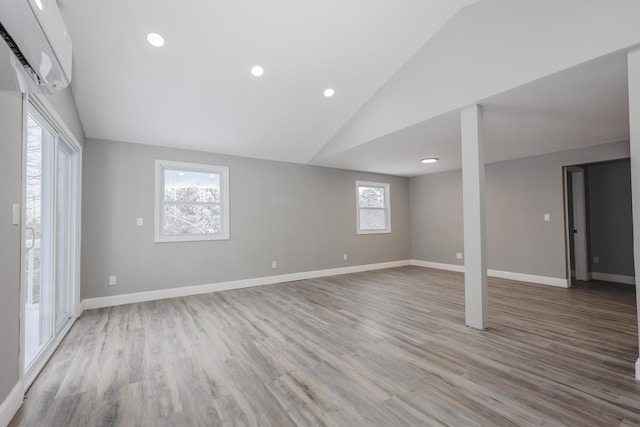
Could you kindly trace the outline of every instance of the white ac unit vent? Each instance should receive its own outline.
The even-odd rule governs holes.
[[[68,30],[55,0],[0,0],[0,90],[17,90],[22,92],[53,93],[62,90],[70,83],[72,74],[72,45]]]

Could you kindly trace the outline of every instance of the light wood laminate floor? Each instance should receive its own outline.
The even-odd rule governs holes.
[[[82,315],[31,389],[11,426],[245,426],[367,426],[436,425],[525,426],[529,425],[624,426],[640,425],[640,384],[634,380],[634,364],[638,356],[635,289],[618,285],[577,285],[571,290],[491,279],[489,287],[490,330],[483,332],[464,327],[463,275],[415,267],[402,268],[339,276],[87,311]]]

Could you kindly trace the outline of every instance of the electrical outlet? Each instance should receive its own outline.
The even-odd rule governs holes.
[[[348,260],[348,255],[345,253],[343,256],[343,260],[346,260],[344,261]]]
[[[116,285],[116,276],[114,275],[110,276],[109,276],[108,280],[108,284],[111,286]]]
[[[461,253],[456,253],[456,259],[463,259],[463,254]]]
[[[545,222],[549,222],[550,220],[550,215],[549,213],[545,213],[544,216],[544,220]]]
[[[143,218],[137,218],[136,221],[136,225],[139,227],[143,226],[144,223]]]
[[[599,257],[593,257],[593,262],[594,264],[598,264],[599,262]]]
[[[277,263],[276,261],[272,261],[272,269],[276,269],[277,267]]]

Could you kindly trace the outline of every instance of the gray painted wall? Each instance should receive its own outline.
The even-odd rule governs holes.
[[[310,166],[119,142],[88,139],[85,146],[85,166],[83,194],[82,269],[82,298],[88,298],[226,281],[365,264],[410,259],[409,179]],[[217,241],[168,243],[154,243],[154,163],[156,159],[224,165],[230,167],[230,241]],[[358,179],[391,183],[392,234],[356,235],[355,183]],[[108,275],[117,275],[117,286],[107,286]],[[136,217],[144,218],[144,227],[136,227]],[[276,271],[271,268],[272,260],[279,262]],[[343,253],[348,253],[348,261],[343,260]]]
[[[19,323],[20,307],[19,303],[20,281],[20,226],[12,224],[12,203],[21,203],[22,125],[22,96],[18,93],[0,91],[0,183],[0,253],[0,399],[0,405],[19,381]]]
[[[634,276],[633,241],[632,209],[631,198],[631,173],[629,160],[597,164],[587,166],[588,179],[590,243],[591,260],[595,257],[599,258],[599,264],[591,263],[591,272],[630,276]]]
[[[412,259],[441,263],[462,265],[462,261],[456,259],[455,254],[463,252],[463,213],[462,180],[461,170],[456,170],[410,178],[410,187],[412,244]]]
[[[629,157],[629,142],[619,142],[486,165],[487,246],[488,256],[488,269],[558,278],[566,278],[563,166]],[[412,229],[412,259],[449,264],[462,265],[463,261],[455,259],[455,252],[463,252],[462,193],[461,170],[410,178],[410,189]],[[551,214],[551,222],[544,222],[544,213]]]

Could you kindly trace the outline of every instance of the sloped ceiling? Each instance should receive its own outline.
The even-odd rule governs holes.
[[[610,54],[484,99],[479,100],[483,110],[485,161],[489,163],[629,139],[628,93],[626,51]],[[374,172],[408,177],[461,168],[460,110],[454,110],[364,143],[358,144],[320,160],[315,160],[316,164],[346,169]],[[441,160],[436,164],[420,164],[419,159],[433,156]]]
[[[74,71],[73,90],[87,137],[195,149],[228,154],[408,176],[460,167],[458,109],[479,101],[485,106],[487,161],[497,161],[628,138],[626,49],[640,44],[640,2],[632,0],[459,0],[369,0],[306,2],[291,0],[257,1],[188,0],[181,2],[138,0],[58,0],[74,41]],[[144,38],[151,31],[162,33],[168,41],[163,48],[152,48]],[[426,156],[441,157],[440,164],[426,168],[417,161]],[[256,63],[265,67],[265,75],[257,79],[248,72]],[[331,86],[337,95],[326,99],[321,93]]]
[[[459,109],[474,103],[485,104],[487,161],[504,160],[606,142],[628,136],[628,110],[625,50],[640,43],[640,27],[635,20],[640,14],[640,1],[615,1],[615,8],[609,1],[549,0],[486,0],[462,10],[374,95],[371,100],[311,159],[313,164],[399,174],[408,176],[459,167]],[[427,169],[417,163],[421,158],[427,156],[442,157],[442,163]]]
[[[305,163],[350,119],[375,92],[463,6],[478,0],[324,0],[320,2],[242,0],[234,1],[212,0],[108,0],[59,0],[61,9],[74,43],[74,75],[72,86],[87,137],[196,149],[252,157]],[[167,41],[163,48],[154,48],[146,42],[148,32],[159,32]],[[266,71],[261,78],[250,75],[252,65],[261,65]],[[323,91],[331,86],[336,92],[334,98],[324,98]]]

